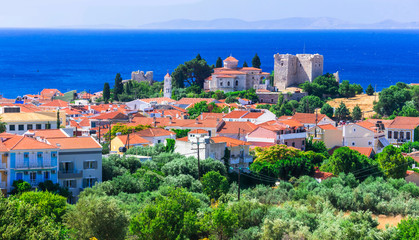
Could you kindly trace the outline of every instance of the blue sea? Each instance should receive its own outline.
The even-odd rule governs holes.
[[[0,29],[0,93],[9,98],[30,93],[38,93],[44,88],[57,88],[63,92],[75,89],[79,91],[85,90],[93,92],[102,90],[104,82],[108,82],[113,86],[115,74],[119,72],[124,79],[129,79],[131,72],[136,70],[153,71],[155,80],[162,80],[165,74],[172,71],[180,64],[195,57],[198,53],[211,64],[215,64],[217,57],[225,58],[231,55],[240,60],[239,65],[246,61],[249,65],[256,52],[260,56],[263,70],[269,72],[273,70],[273,54],[278,53],[318,53],[324,55],[324,72],[340,72],[340,80],[349,80],[354,83],[359,83],[365,87],[370,83],[380,89],[400,81],[410,83],[415,82],[419,83],[419,31],[415,30],[318,30],[270,31],[170,30],[78,30]]]

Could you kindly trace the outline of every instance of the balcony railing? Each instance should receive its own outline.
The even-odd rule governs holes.
[[[83,171],[81,170],[60,170],[58,173],[58,178],[82,178],[83,176]]]
[[[15,168],[21,169],[36,168],[47,168],[54,167],[50,164],[52,163],[46,163],[40,164],[36,163],[32,163],[26,164],[28,163],[16,163]]]

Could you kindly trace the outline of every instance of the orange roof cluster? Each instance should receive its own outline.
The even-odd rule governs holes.
[[[63,137],[61,138],[52,138],[48,139],[48,142],[57,147],[63,150],[84,149],[101,149],[102,147],[98,142],[91,137]]]
[[[198,119],[202,120],[211,119],[221,119],[223,118],[225,114],[223,113],[212,113],[202,112],[204,113],[200,113],[202,114],[198,116]]]
[[[324,130],[338,130],[336,127],[331,124],[326,124],[324,125],[318,125],[318,127]]]

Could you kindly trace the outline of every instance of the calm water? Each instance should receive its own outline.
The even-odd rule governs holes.
[[[75,89],[97,91],[102,90],[104,82],[110,82],[112,87],[116,72],[121,72],[123,79],[128,79],[133,70],[154,71],[155,80],[162,80],[167,71],[172,71],[177,65],[195,57],[198,53],[211,64],[214,64],[218,56],[225,58],[231,54],[240,60],[239,65],[245,60],[250,65],[256,51],[261,59],[263,71],[273,71],[273,54],[278,53],[318,53],[324,55],[324,72],[340,72],[341,79],[346,79],[361,84],[365,87],[370,83],[380,89],[396,82],[419,82],[419,31],[384,31],[380,30],[358,31],[232,31],[151,31],[129,30],[52,30],[0,29],[0,93],[10,98],[29,93],[36,93],[45,88],[57,88],[63,91]]]

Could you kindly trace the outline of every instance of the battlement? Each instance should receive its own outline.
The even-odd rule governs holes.
[[[131,79],[136,81],[139,82],[148,82],[150,84],[154,83],[153,82],[153,71],[147,71],[145,74],[144,71],[136,70],[138,71],[133,71],[131,75]]]
[[[319,54],[298,54],[294,55],[288,54],[274,54],[274,85],[280,90],[284,89],[291,86],[296,86],[307,81],[311,82],[318,76],[323,75],[323,56]]]

